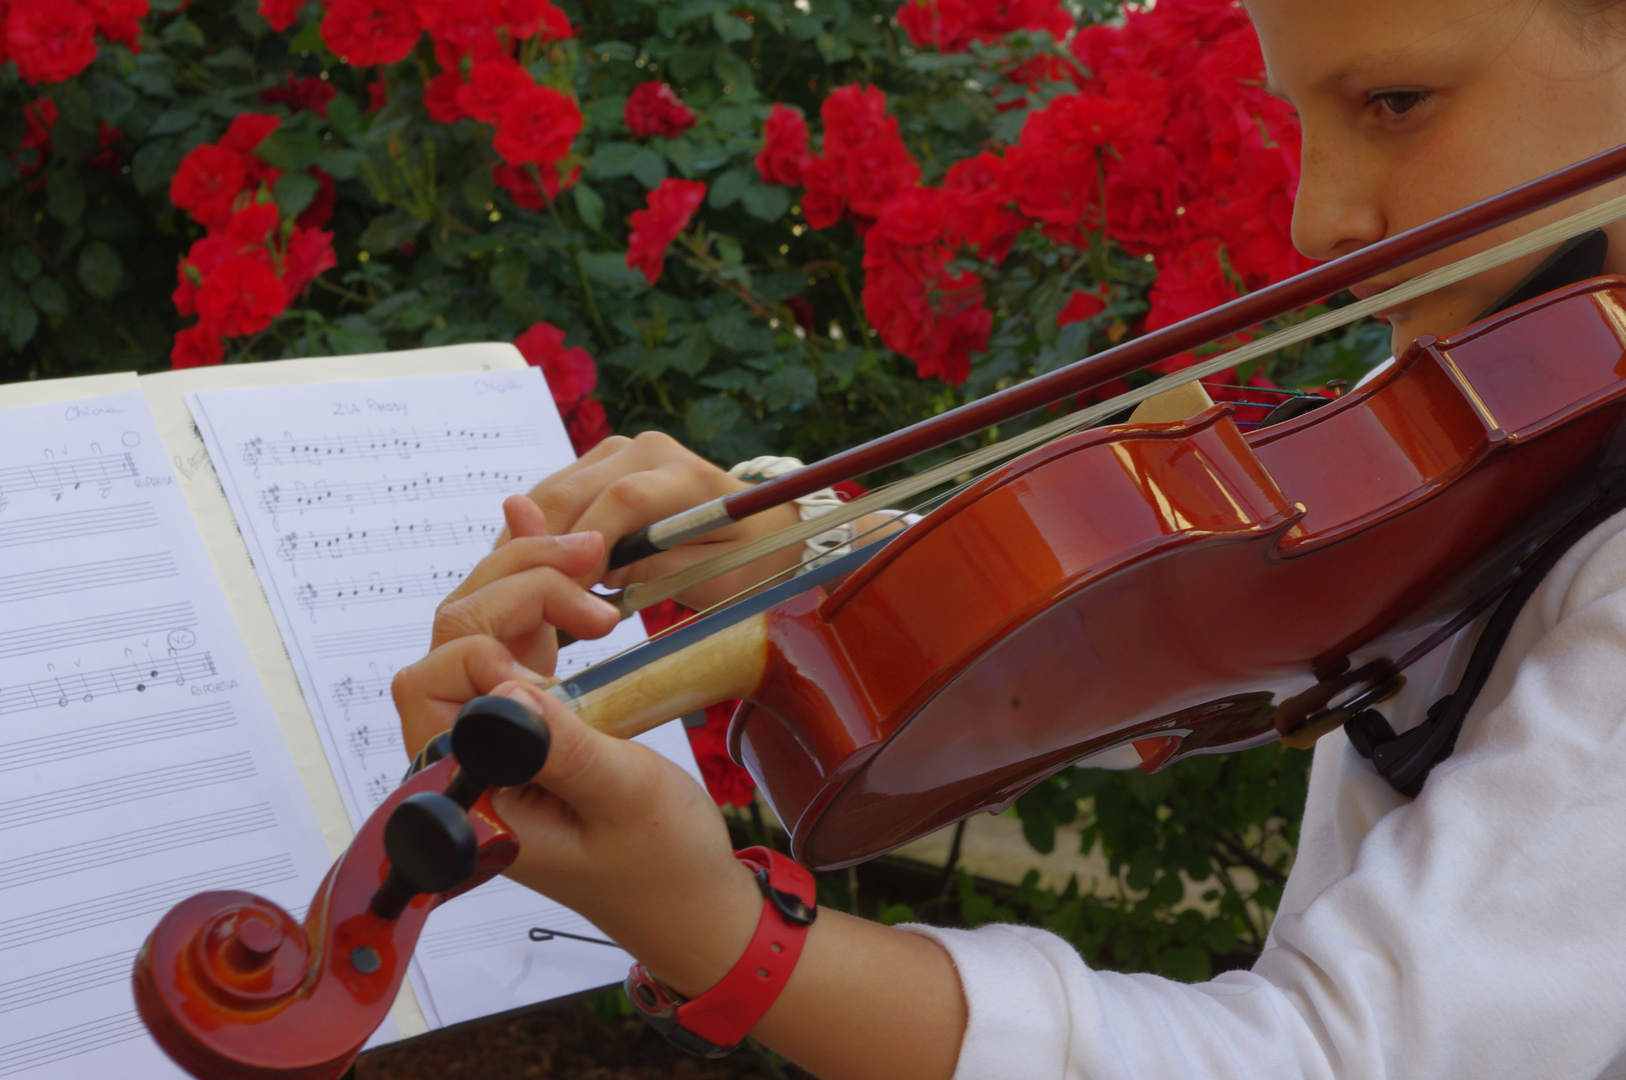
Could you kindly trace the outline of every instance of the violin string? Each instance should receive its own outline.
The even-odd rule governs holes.
[[[1626,216],[1626,196],[1621,196],[1415,278],[1376,295],[1305,320],[1107,400],[978,449],[861,496],[838,509],[753,540],[674,573],[623,589],[620,605],[624,614],[631,614],[782,549],[963,476],[1095,424],[1149,398],[1325,333],[1523,256],[1527,256]]]

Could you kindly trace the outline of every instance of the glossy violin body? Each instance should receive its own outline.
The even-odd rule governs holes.
[[[982,810],[998,810],[1044,776],[1099,751],[1134,741],[1150,769],[1192,754],[1257,746],[1307,722],[1283,706],[1374,657],[1390,657],[1500,580],[1608,474],[1625,464],[1619,439],[1626,410],[1626,280],[1603,277],[1558,291],[1474,325],[1444,342],[1423,338],[1371,385],[1295,420],[1245,436],[1221,406],[1182,424],[1087,430],[988,475],[892,542],[839,584],[806,592],[766,612],[761,676],[732,723],[731,747],[792,833],[796,856],[819,869],[850,865]]]

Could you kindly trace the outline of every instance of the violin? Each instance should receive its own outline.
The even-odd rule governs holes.
[[[819,870],[852,865],[982,810],[999,810],[1046,776],[1102,751],[1132,743],[1149,772],[1190,755],[1246,748],[1279,738],[1301,745],[1399,688],[1408,659],[1462,626],[1500,592],[1532,551],[1625,469],[1620,438],[1626,418],[1626,279],[1601,276],[1531,299],[1449,337],[1415,341],[1388,371],[1356,391],[1284,423],[1245,434],[1225,403],[1163,420],[1078,430],[985,474],[914,525],[580,673],[551,690],[596,728],[626,738],[705,705],[740,698],[729,745],[790,833],[796,858]],[[486,697],[472,702],[368,821],[325,879],[303,923],[249,893],[211,893],[183,902],[163,918],[136,959],[135,990],[141,1017],[171,1057],[200,1078],[336,1080],[389,1009],[429,909],[508,866],[517,851],[513,834],[490,807],[489,788],[527,782],[547,758],[546,727],[515,702]],[[1626,173],[1625,146],[1201,316],[1050,375],[905,430],[908,453],[959,436],[967,410],[1028,409],[1249,326],[1286,298],[1302,304]],[[622,561],[733,519],[736,497],[655,525],[619,552]],[[743,492],[754,512],[827,484],[823,463]],[[836,455],[869,468],[900,448]]]

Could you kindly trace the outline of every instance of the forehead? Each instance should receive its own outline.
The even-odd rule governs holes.
[[[1356,85],[1391,79],[1416,79],[1429,72],[1450,73],[1465,66],[1483,64],[1501,52],[1540,6],[1557,0],[1247,0],[1246,6],[1259,35],[1273,89],[1289,97],[1309,92],[1349,90]]]

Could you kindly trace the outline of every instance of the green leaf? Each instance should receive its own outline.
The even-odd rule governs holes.
[[[716,109],[712,117],[713,124],[718,130],[732,134],[744,132],[755,127],[758,114],[756,109],[741,105],[723,105]]]
[[[7,265],[13,275],[23,282],[30,282],[39,274],[41,267],[38,257],[30,250],[15,246],[7,255]]]
[[[160,139],[143,144],[134,154],[131,163],[131,178],[138,192],[149,195],[166,188],[178,167],[183,155],[180,143],[173,139]]]
[[[598,42],[586,47],[585,51],[590,54],[597,53],[607,60],[615,60],[625,62],[630,62],[636,59],[637,51],[631,44],[621,41],[610,40]]]
[[[670,76],[678,83],[685,83],[705,72],[712,64],[712,49],[688,47],[678,50],[671,58],[668,65]]]
[[[322,141],[315,131],[306,126],[290,122],[284,124],[265,138],[254,150],[255,154],[274,167],[287,171],[306,169],[315,164],[322,155],[323,147]]]
[[[205,67],[216,70],[247,71],[253,67],[254,61],[248,52],[238,46],[232,46],[218,52],[212,53],[204,58],[203,63]]]
[[[633,158],[629,170],[635,178],[647,188],[652,189],[658,186],[667,176],[666,165],[661,156],[648,147],[642,147]]]
[[[85,84],[90,94],[93,110],[98,118],[110,124],[116,124],[123,119],[136,100],[136,95],[123,81],[112,78],[98,71],[92,71],[85,77]]]
[[[320,54],[326,52],[325,43],[321,35],[321,20],[315,20],[305,26],[286,43],[289,52],[299,55]]]
[[[77,261],[77,275],[80,282],[90,294],[104,300],[113,298],[126,284],[127,280],[123,263],[116,250],[110,245],[101,241],[93,241],[83,248]]]
[[[356,179],[361,173],[363,155],[357,151],[346,149],[330,149],[321,154],[316,165],[336,180],[342,181]]]
[[[425,223],[404,209],[395,209],[373,219],[361,235],[359,243],[361,248],[375,254],[389,253],[418,235]]]
[[[510,248],[499,254],[493,262],[490,274],[490,283],[499,295],[508,299],[528,296],[527,288],[529,271],[529,263],[522,253]]]
[[[713,341],[724,348],[737,352],[749,354],[762,354],[772,350],[772,333],[767,327],[757,324],[744,311],[734,311],[713,316],[706,321],[707,330]]]
[[[744,42],[752,39],[753,33],[752,26],[743,19],[720,11],[712,11],[712,24],[719,38],[726,43]]]
[[[787,366],[764,379],[761,385],[763,404],[769,411],[804,408],[818,399],[817,381],[810,370],[801,366]]]
[[[681,16],[675,6],[667,3],[663,3],[657,7],[656,15],[657,27],[662,35],[669,38],[675,37],[682,24]]]
[[[761,184],[752,184],[741,197],[741,204],[748,213],[762,220],[771,222],[779,219],[788,211],[791,199],[789,192],[784,187]]]
[[[51,96],[59,107],[58,129],[64,124],[86,134],[94,135],[98,128],[96,111],[91,95],[87,89],[76,81],[55,84],[51,89]],[[54,138],[60,138],[58,132],[53,132]]]
[[[743,97],[755,96],[755,73],[748,62],[730,49],[719,49],[713,57],[713,71],[724,84],[725,92],[729,91]]]
[[[601,178],[616,178],[632,173],[635,160],[646,149],[635,144],[624,142],[608,142],[599,146],[594,152],[588,162],[588,174]]]
[[[578,256],[583,271],[590,280],[607,287],[635,293],[646,291],[649,286],[642,273],[627,265],[625,254],[618,252],[584,252]]]
[[[189,45],[200,48],[206,45],[206,40],[200,28],[184,15],[169,22],[160,36],[165,43]]]
[[[65,225],[73,225],[82,217],[85,204],[84,186],[78,173],[64,169],[52,170],[47,183],[47,208],[51,215]]]
[[[279,176],[272,189],[272,197],[284,217],[296,217],[308,207],[320,189],[320,184],[316,177],[304,172],[289,172]]]
[[[572,196],[578,214],[587,227],[596,231],[602,228],[605,206],[604,201],[592,187],[585,183],[579,183],[572,188]]]
[[[708,195],[708,202],[713,208],[724,209],[739,200],[751,186],[751,179],[748,173],[741,169],[731,169],[719,175],[712,183]]]
[[[738,403],[732,398],[719,395],[698,398],[689,408],[685,417],[685,424],[690,438],[699,443],[707,443],[721,436],[739,423],[742,417],[742,411]]]
[[[350,355],[385,351],[388,347],[387,342],[368,322],[364,316],[358,314],[344,317],[326,331],[326,336],[335,355]]]
[[[819,33],[815,40],[816,46],[827,64],[835,64],[851,59],[854,55],[854,50],[848,42],[829,33]]]
[[[952,132],[964,132],[974,120],[974,115],[969,107],[957,98],[930,105],[927,112],[933,123],[939,127]]]
[[[463,198],[469,209],[477,213],[485,213],[489,204],[493,202],[496,191],[489,169],[472,169],[465,175],[461,188]]]
[[[329,102],[328,111],[328,121],[333,130],[346,139],[353,139],[365,129],[366,119],[359,107],[349,95],[340,93]]]
[[[915,911],[910,905],[900,902],[882,904],[877,910],[875,916],[876,921],[886,926],[891,926],[916,921]]]
[[[195,99],[175,106],[159,115],[148,130],[148,135],[152,136],[176,133],[193,128],[200,121],[206,105],[204,99]]]
[[[67,315],[69,308],[69,297],[62,285],[54,278],[47,276],[35,278],[28,292],[36,307],[46,314],[60,317]]]
[[[774,273],[756,275],[754,288],[764,299],[776,303],[784,302],[801,293],[808,287],[805,275],[798,273]]]
[[[28,296],[17,290],[6,289],[0,292],[0,326],[14,350],[20,350],[34,336],[38,323],[38,315]]]

